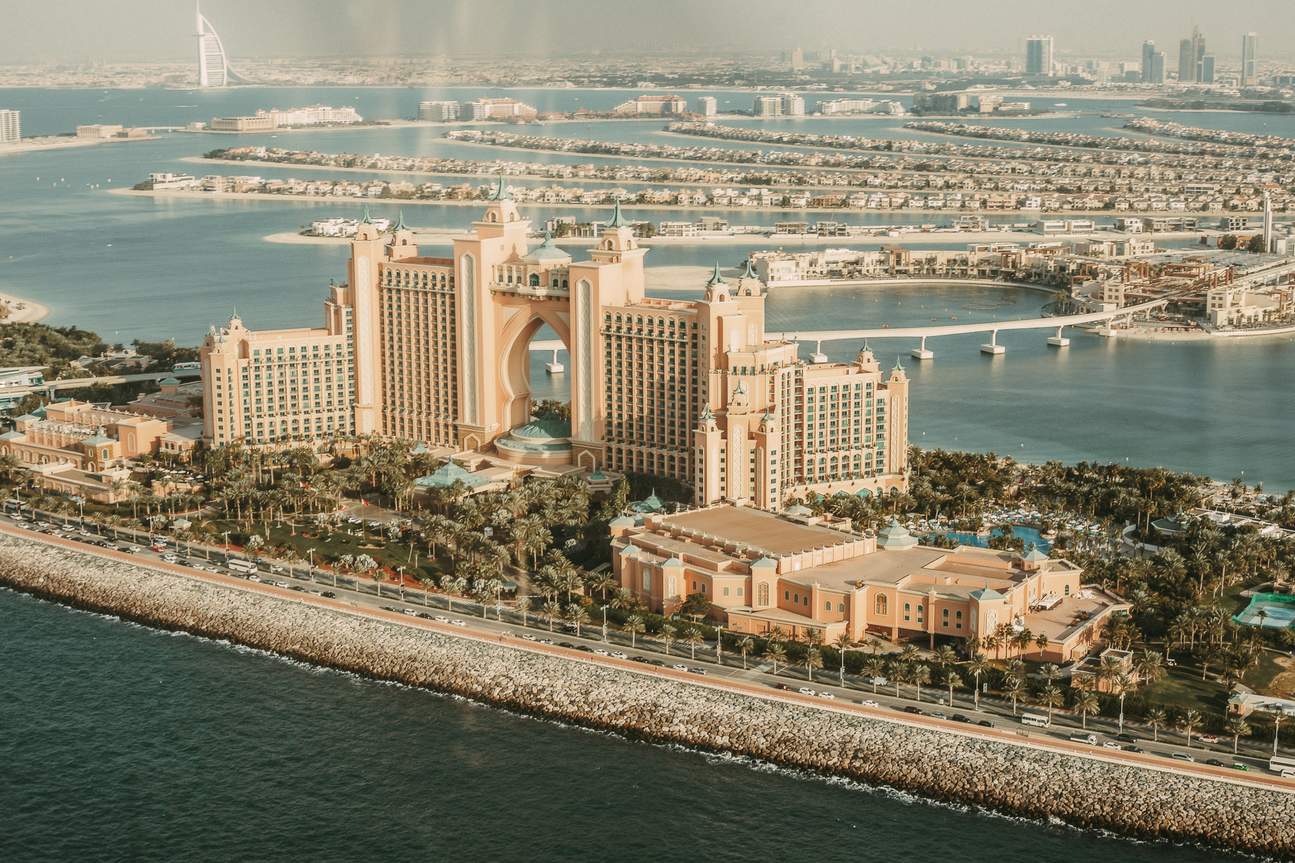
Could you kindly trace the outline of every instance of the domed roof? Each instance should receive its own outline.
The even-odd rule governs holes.
[[[880,548],[900,550],[913,548],[917,545],[917,541],[904,526],[899,523],[897,519],[892,517],[891,522],[879,532],[877,544]]]
[[[547,416],[542,418],[535,418],[525,425],[515,428],[510,432],[511,436],[524,440],[537,441],[543,441],[570,438],[571,431],[569,422],[554,416]]]
[[[528,263],[553,262],[567,262],[571,261],[571,255],[554,245],[551,233],[546,230],[542,244],[528,252],[523,261]]]

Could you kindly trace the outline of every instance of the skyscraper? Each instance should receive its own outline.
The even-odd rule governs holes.
[[[1030,76],[1052,76],[1054,67],[1054,39],[1051,35],[1045,36],[1036,35],[1028,38],[1026,45],[1026,62],[1025,75]]]
[[[1241,86],[1246,86],[1254,83],[1257,77],[1257,33],[1251,32],[1243,35],[1242,40],[1242,54],[1240,80]]]
[[[1201,59],[1199,69],[1198,80],[1200,83],[1211,84],[1215,83],[1215,73],[1216,59],[1214,54],[1206,54]]]
[[[1194,82],[1196,78],[1195,66],[1194,47],[1192,39],[1181,39],[1179,45],[1178,70],[1178,80],[1182,83]]]
[[[1164,85],[1166,78],[1166,54],[1162,51],[1157,51],[1153,53],[1151,60],[1150,73],[1145,82],[1158,85]]]
[[[0,143],[15,143],[19,141],[21,134],[20,112],[12,109],[0,109]]]
[[[198,78],[198,85],[202,88],[227,86],[230,77],[227,56],[220,38],[210,23],[203,15],[195,2],[195,10],[197,26]]]
[[[1155,42],[1151,40],[1147,40],[1142,43],[1141,58],[1141,82],[1150,84],[1155,52]]]

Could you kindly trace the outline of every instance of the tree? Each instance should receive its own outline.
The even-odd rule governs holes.
[[[1277,757],[1278,753],[1278,748],[1280,728],[1281,723],[1286,717],[1284,710],[1280,705],[1275,705],[1271,709],[1271,713],[1274,726],[1273,747],[1273,757]]]
[[[1247,251],[1251,253],[1264,253],[1268,251],[1264,243],[1264,238],[1262,234],[1256,234],[1250,237],[1246,245]]]
[[[1186,735],[1186,747],[1191,748],[1191,740],[1195,729],[1199,726],[1201,719],[1199,712],[1194,709],[1187,709],[1180,714],[1177,724],[1180,730]]]
[[[878,687],[878,683],[886,669],[886,660],[880,656],[874,654],[869,656],[864,660],[863,667],[864,674],[868,677],[872,684],[874,694],[876,694]]]
[[[1123,733],[1125,697],[1134,687],[1133,678],[1126,674],[1119,672],[1110,682],[1110,690],[1119,700],[1119,714],[1118,721],[1119,733]]]
[[[1227,733],[1233,736],[1233,752],[1235,756],[1238,752],[1240,736],[1248,736],[1252,733],[1252,729],[1242,717],[1234,715],[1228,718],[1225,726]]]
[[[821,651],[818,647],[810,645],[806,650],[804,663],[807,671],[807,678],[811,683],[813,679],[812,676],[814,669],[822,667],[824,663]]]
[[[628,617],[623,625],[623,629],[631,635],[631,648],[636,647],[636,636],[645,630],[645,623],[642,616],[636,614]]]
[[[1043,689],[1041,696],[1041,701],[1045,706],[1047,710],[1048,722],[1051,723],[1053,711],[1063,703],[1063,696],[1061,690],[1054,685],[1050,684]]]
[[[543,605],[543,613],[546,618],[549,632],[553,632],[555,619],[562,615],[562,605],[555,599],[550,599]]]
[[[852,643],[848,633],[843,631],[834,641],[834,646],[838,652],[839,660],[839,681],[841,686],[845,687],[845,678],[846,654]]]
[[[1081,727],[1086,730],[1086,721],[1089,715],[1096,713],[1099,708],[1099,701],[1097,695],[1089,690],[1082,690],[1076,699],[1074,704],[1074,708],[1081,716]]]
[[[567,607],[565,616],[568,621],[575,625],[577,637],[580,637],[582,623],[588,619],[588,612],[583,604],[576,602],[571,604]]]
[[[1024,684],[1020,677],[1013,675],[1006,678],[1003,684],[1003,691],[1011,698],[1012,704],[1013,715],[1017,715],[1017,709],[1018,701],[1024,689]]]
[[[1166,712],[1163,708],[1155,707],[1148,711],[1146,718],[1146,724],[1150,726],[1153,731],[1153,741],[1158,743],[1158,730],[1168,724],[1168,717]]]
[[[754,648],[755,644],[754,640],[749,636],[745,636],[739,641],[737,646],[742,658],[742,664],[743,670],[747,670],[747,655]]]
[[[916,700],[920,702],[922,699],[922,685],[931,683],[931,672],[929,666],[923,663],[918,663],[911,667],[909,678],[910,682],[915,686]]]
[[[981,689],[981,677],[988,672],[991,666],[987,658],[982,654],[976,653],[969,664],[968,669],[975,679],[974,704],[977,710],[979,707],[979,697]]]
[[[691,653],[691,659],[695,661],[697,647],[705,643],[704,637],[701,631],[696,627],[688,627],[684,634],[684,641],[689,646]]]
[[[965,685],[963,680],[956,670],[952,668],[947,668],[944,673],[944,683],[948,690],[949,706],[953,706],[954,702],[954,690],[962,688]]]
[[[1220,237],[1218,241],[1218,248],[1225,250],[1235,250],[1239,241],[1235,234],[1228,233]]]
[[[670,624],[664,624],[660,630],[660,638],[664,645],[666,654],[670,655],[670,647],[675,638],[677,631],[676,627]]]
[[[775,641],[767,643],[764,653],[772,664],[772,673],[777,676],[778,670],[778,664],[785,661],[787,656],[785,647],[779,642]]]

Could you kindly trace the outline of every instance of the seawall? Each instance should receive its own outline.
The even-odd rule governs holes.
[[[1295,859],[1295,794],[1093,759],[768,699],[497,643],[404,626],[253,590],[178,575],[0,534],[0,583],[70,605],[115,614],[151,625],[234,641],[318,664],[459,695],[504,707],[649,740],[738,754],[810,771],[885,785],[931,797],[1034,818],[1056,817],[1072,825]]]

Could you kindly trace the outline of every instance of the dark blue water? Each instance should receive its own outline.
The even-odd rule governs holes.
[[[972,863],[1030,863],[1104,858],[1129,863],[1195,863],[1233,859],[1213,852],[1137,843],[923,803],[897,795],[557,726],[421,691],[370,682],[210,641],[154,631],[0,591],[0,814],[0,860],[11,861],[441,861],[743,861],[758,860],[871,861],[958,859]]]

